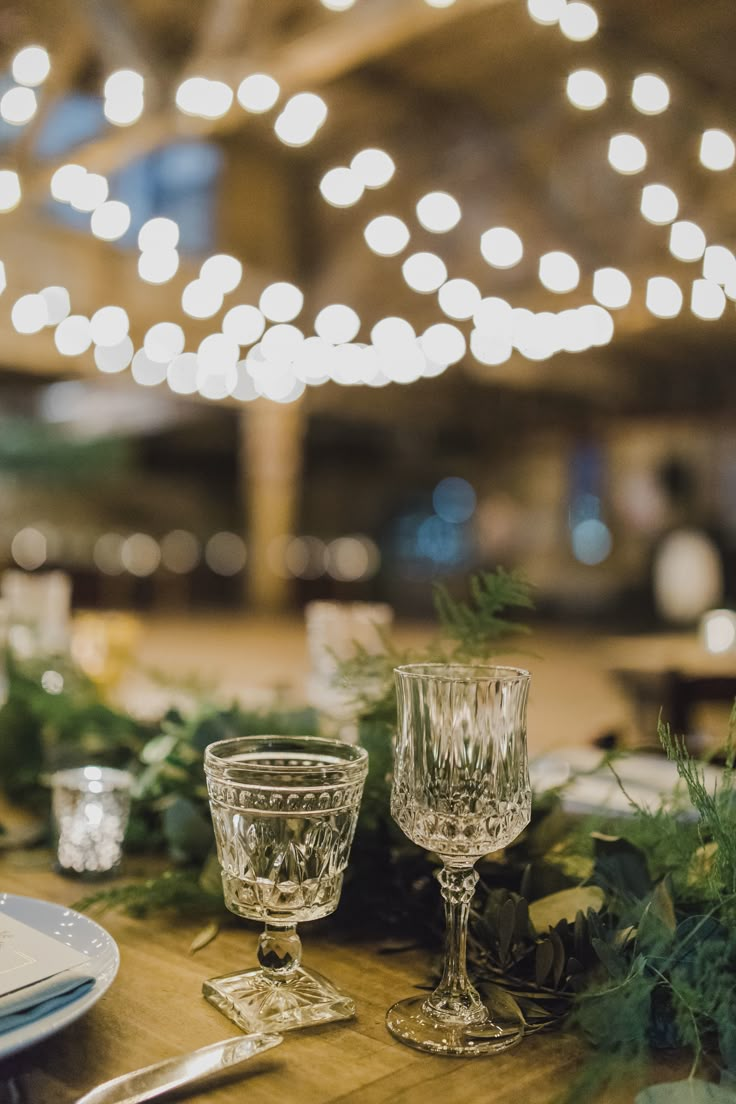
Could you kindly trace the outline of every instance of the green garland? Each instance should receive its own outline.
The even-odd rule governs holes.
[[[471,915],[468,945],[470,967],[478,985],[489,989],[523,1020],[529,1033],[565,1022],[581,1031],[596,1049],[566,1100],[594,1100],[605,1085],[657,1048],[688,1047],[693,1059],[690,1079],[666,1086],[668,1104],[734,1100],[729,1084],[736,1083],[736,807],[733,746],[736,716],[732,716],[719,787],[709,792],[701,768],[664,724],[658,729],[663,748],[676,765],[685,790],[680,806],[651,812],[632,803],[629,818],[583,822],[565,814],[556,792],[535,799],[531,824],[510,848],[479,863],[480,880]],[[9,662],[7,702],[0,712],[0,780],[9,796],[41,809],[45,798],[43,773],[66,758],[111,761],[136,769],[137,791],[128,839],[129,850],[166,851],[176,865],[158,878],[105,889],[81,903],[82,907],[116,907],[138,915],[167,907],[211,922],[194,944],[202,946],[225,920],[202,765],[202,750],[213,740],[252,733],[317,733],[319,720],[311,710],[284,710],[268,714],[204,707],[190,719],[172,711],[155,727],[142,725],[103,704],[91,684],[67,665],[63,693],[51,696],[40,688],[40,675],[47,665]],[[442,635],[421,655],[359,656],[342,666],[342,680],[354,688],[360,740],[370,753],[369,773],[340,908],[333,921],[356,934],[385,935],[386,954],[411,942],[439,951],[443,927],[439,895],[432,875],[438,862],[404,838],[389,814],[390,747],[396,712],[390,673],[396,662],[420,658],[467,660],[487,656],[522,627],[506,620],[508,610],[531,607],[530,590],[520,577],[498,572],[473,579],[470,603],[458,603],[443,590],[436,596]],[[657,1086],[639,1095],[639,1104],[658,1104]],[[698,1072],[721,1078],[723,1089],[695,1077]]]

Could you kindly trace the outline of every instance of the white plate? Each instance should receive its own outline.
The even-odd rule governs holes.
[[[0,892],[0,911],[52,938],[58,939],[87,956],[89,973],[95,978],[94,986],[81,996],[37,1020],[5,1032],[0,1032],[0,1059],[36,1043],[71,1023],[90,1009],[109,987],[116,975],[120,960],[117,945],[110,935],[94,921],[72,909],[40,900]]]

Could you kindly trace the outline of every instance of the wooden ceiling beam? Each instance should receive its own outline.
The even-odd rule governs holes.
[[[511,0],[465,0],[448,8],[432,8],[422,0],[375,0],[358,5],[354,9],[264,54],[250,54],[210,61],[201,75],[222,80],[235,87],[248,72],[263,71],[273,75],[287,95],[297,91],[319,88],[423,36],[479,11],[492,9]],[[194,119],[183,115],[171,103],[160,110],[146,113],[133,129],[119,128],[69,152],[65,159],[39,165],[26,181],[28,195],[46,193],[52,173],[65,160],[71,159],[91,170],[107,174],[179,137],[201,138],[246,126],[252,117],[235,105],[223,118],[215,120]],[[177,79],[195,74],[189,66]]]

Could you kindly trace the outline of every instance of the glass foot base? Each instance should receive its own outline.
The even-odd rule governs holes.
[[[204,997],[228,1018],[247,1033],[266,1031],[283,1031],[312,1026],[352,1017],[355,1013],[355,1003],[318,973],[298,967],[288,979],[275,981],[258,968],[205,981],[202,990]]]
[[[386,1024],[390,1033],[401,1042],[418,1050],[437,1055],[468,1057],[499,1052],[519,1043],[523,1036],[523,1026],[517,1018],[509,1020],[496,1016],[476,1024],[450,1023],[441,1020],[426,1007],[427,997],[413,997],[401,1001],[391,1007],[386,1015]]]

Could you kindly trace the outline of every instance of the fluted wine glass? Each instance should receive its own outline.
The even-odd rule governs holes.
[[[430,996],[410,997],[392,1006],[387,1013],[387,1028],[397,1039],[415,1048],[435,1054],[468,1056],[499,1051],[520,1041],[523,1025],[486,1006],[466,975],[466,939],[469,908],[478,876],[473,864],[484,855],[508,845],[530,820],[531,796],[526,747],[526,711],[530,674],[515,667],[414,664],[397,668],[398,724],[395,742],[391,808],[394,819],[411,840],[439,856],[443,864],[437,875],[445,905],[446,941],[444,968],[440,983]]]
[[[301,966],[301,943],[296,931],[297,923],[327,916],[337,908],[354,833],[367,769],[367,752],[362,748],[314,736],[246,736],[217,742],[205,748],[205,769],[226,906],[239,916],[266,922],[258,944],[259,967],[208,980],[202,988],[206,998],[246,1032],[282,1031],[354,1016],[354,1002],[318,973]]]

